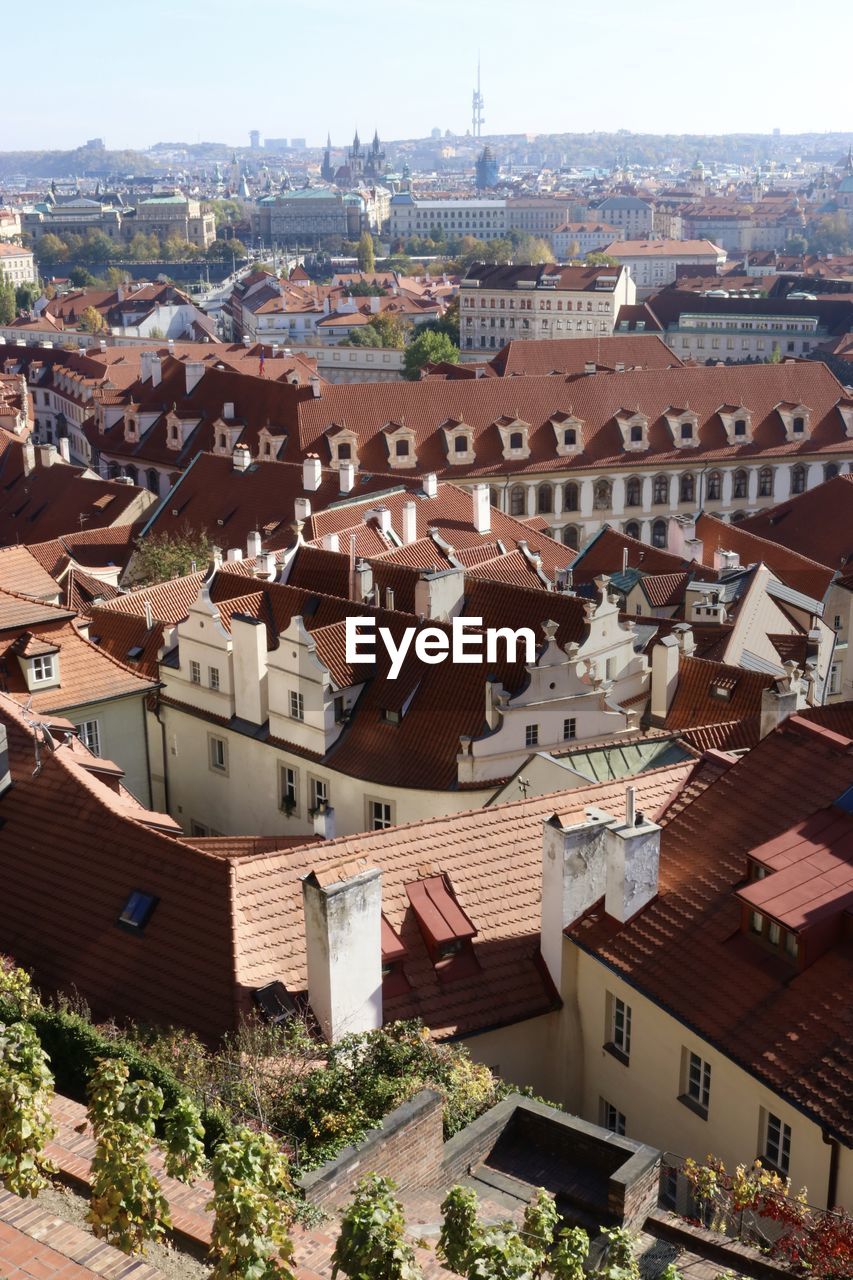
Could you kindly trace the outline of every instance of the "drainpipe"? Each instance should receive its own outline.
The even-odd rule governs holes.
[[[825,1132],[822,1135],[823,1142],[830,1146],[830,1153],[827,1189],[827,1201],[826,1206],[828,1211],[834,1210],[838,1204],[838,1177],[840,1158],[840,1146],[837,1140]]]

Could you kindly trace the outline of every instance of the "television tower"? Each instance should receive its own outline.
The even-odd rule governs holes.
[[[472,135],[478,139],[481,135],[482,131],[484,99],[481,92],[480,77],[480,60],[478,54],[477,79],[477,84],[472,96]]]

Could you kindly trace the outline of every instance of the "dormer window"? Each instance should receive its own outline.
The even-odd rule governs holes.
[[[382,995],[385,999],[404,994],[411,988],[403,969],[403,963],[407,955],[406,949],[398,933],[382,913],[381,918]]]
[[[807,439],[810,433],[810,411],[805,405],[788,402],[783,402],[776,406],[784,427],[787,442],[794,443]]]
[[[473,429],[459,419],[448,419],[442,424],[448,461],[452,465],[469,465],[474,463]]]
[[[138,440],[139,436],[139,429],[138,418],[131,416],[126,419],[125,434],[125,440],[132,441]]]
[[[389,464],[393,468],[405,469],[415,466],[415,438],[413,430],[405,426],[404,422],[396,422],[392,421],[387,423],[383,430],[385,438]]]
[[[570,456],[583,451],[583,423],[570,413],[556,412],[549,420],[555,435],[556,449],[557,454],[561,456]]]
[[[419,928],[434,966],[442,983],[472,976],[479,968],[471,943],[478,931],[457,900],[447,876],[438,873],[405,885],[406,892],[417,919]]]
[[[343,464],[353,464],[357,469],[358,463],[357,451],[358,439],[354,432],[341,425],[333,424],[326,433],[330,451],[330,465],[333,469],[337,469]]]
[[[664,413],[676,448],[688,448],[698,445],[698,416],[688,408],[675,408],[671,407]]]
[[[628,451],[639,451],[648,448],[648,418],[638,410],[632,411],[622,408],[615,416],[622,435],[624,449]]]
[[[752,442],[752,431],[751,412],[742,406],[723,405],[717,410],[723,424],[729,445],[740,445]]]
[[[53,655],[34,656],[31,666],[31,679],[34,684],[44,684],[53,682],[55,677],[56,667],[55,659]]]
[[[523,446],[524,438],[522,432],[512,432],[509,437],[510,447],[511,450],[520,450]]]
[[[504,460],[527,460],[530,452],[528,443],[529,425],[515,417],[506,415],[496,420],[495,424],[501,436],[503,454]]]
[[[340,442],[337,447],[337,456],[340,461],[350,461],[352,457],[352,445],[348,442]]]

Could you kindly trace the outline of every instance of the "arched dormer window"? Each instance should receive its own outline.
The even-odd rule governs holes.
[[[530,455],[529,442],[529,424],[520,420],[517,416],[504,415],[495,422],[501,438],[503,456],[505,460],[526,460]]]
[[[473,429],[460,419],[446,419],[441,428],[445,438],[445,446],[448,462],[451,466],[472,465],[475,459],[474,450]]]
[[[676,448],[690,448],[699,445],[698,426],[698,416],[688,408],[676,408],[671,406],[666,412],[665,416]]]
[[[723,405],[717,411],[726,433],[727,441],[730,446],[742,445],[752,442],[752,424],[750,411],[743,406]]]
[[[549,420],[555,435],[556,452],[560,456],[571,456],[583,452],[583,422],[572,415],[561,411],[554,414]]]
[[[787,443],[796,443],[808,439],[810,434],[810,411],[808,407],[800,403],[782,402],[776,408],[784,426]]]
[[[616,413],[615,418],[622,434],[623,448],[627,451],[641,451],[648,448],[648,418],[638,410],[633,411],[623,408]]]
[[[357,453],[358,441],[356,434],[343,425],[332,424],[326,432],[326,438],[330,452],[330,466],[334,469],[339,469],[342,463],[349,463],[358,468],[358,457]]]
[[[388,457],[388,463],[394,469],[414,468],[417,464],[414,431],[402,422],[389,421],[383,429]]]

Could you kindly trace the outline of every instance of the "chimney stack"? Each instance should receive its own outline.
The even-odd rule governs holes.
[[[473,523],[477,532],[483,536],[491,531],[491,510],[489,486],[485,484],[476,484],[472,490],[473,508]]]
[[[31,437],[24,442],[23,449],[23,469],[25,475],[30,475],[34,471],[36,463],[35,444]]]
[[[339,469],[339,479],[340,493],[344,495],[348,494],[353,490],[355,482],[355,470],[353,462],[341,462]]]
[[[255,577],[269,581],[274,577],[276,564],[274,553],[261,551],[256,557],[254,572]]]
[[[309,454],[303,462],[303,487],[306,492],[314,492],[318,490],[320,486],[322,478],[322,469],[320,460],[318,455],[314,454]]]
[[[320,398],[321,394],[320,379],[316,374],[310,374],[308,380],[308,381],[311,392],[313,398]]]
[[[226,562],[241,562],[243,558],[243,553],[241,548],[228,548],[226,555]]]
[[[150,372],[152,387],[156,387],[160,385],[162,378],[162,369],[160,357],[154,353],[150,353]]]
[[[371,520],[375,520],[381,533],[386,537],[391,529],[391,514],[389,509],[385,505],[380,505],[367,511],[364,516],[364,522],[368,524]]]
[[[310,873],[302,879],[305,923],[309,1002],[324,1036],[331,1044],[348,1034],[377,1029],[382,1025],[381,882],[381,871],[360,860]]]
[[[651,680],[651,693],[650,712],[652,723],[659,726],[664,723],[677,688],[680,651],[679,643],[677,637],[671,634],[664,637],[652,647]]]
[[[298,523],[304,524],[307,519],[311,516],[311,505],[310,500],[306,497],[296,497],[294,507],[295,518]]]
[[[70,448],[69,439],[66,437],[61,437],[58,442],[59,452],[62,461],[66,463],[70,463]]]
[[[427,473],[423,478],[422,485],[423,491],[427,498],[435,498],[437,495],[437,478],[435,473]]]
[[[36,446],[36,450],[39,464],[42,468],[47,468],[53,465],[57,458],[57,453],[53,444],[45,443]]]
[[[185,365],[185,385],[186,395],[190,395],[191,393],[201,380],[203,376],[205,367],[203,363],[199,362],[187,362]]]
[[[402,541],[405,546],[417,540],[417,505],[415,501],[406,501],[402,507]]]
[[[340,548],[339,535],[337,532],[329,532],[323,536],[322,544],[324,549],[334,552],[339,552]]]
[[[267,631],[265,623],[260,619],[245,614],[234,614],[231,622],[235,716],[254,725],[263,725],[268,717]]]
[[[587,375],[596,373],[596,363],[593,361],[585,361],[584,372]]]
[[[262,539],[259,531],[253,530],[248,533],[247,538],[247,558],[252,559],[256,558],[261,553],[262,547]]]
[[[251,454],[249,448],[245,444],[239,443],[234,448],[232,452],[233,471],[241,473],[247,471],[251,463]]]

